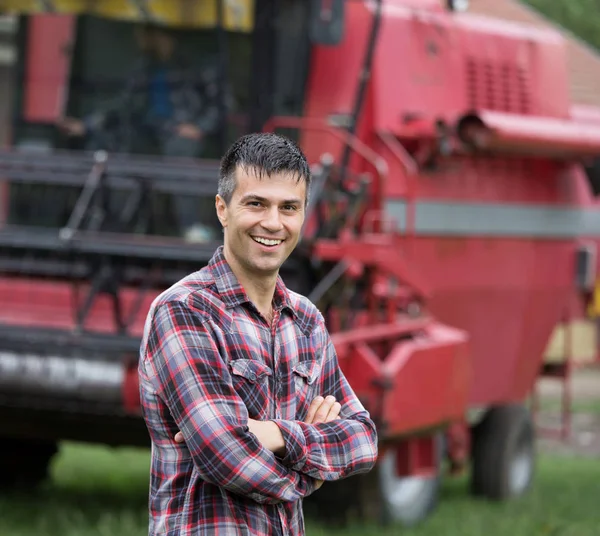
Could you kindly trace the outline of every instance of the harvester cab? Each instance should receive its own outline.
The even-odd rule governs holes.
[[[17,275],[67,277],[85,273],[94,292],[104,288],[114,288],[160,272],[153,289],[206,262],[222,238],[214,208],[219,156],[233,139],[246,132],[263,130],[274,116],[301,116],[304,103],[310,47],[321,42],[332,47],[342,39],[345,2],[287,2],[276,7],[269,2],[233,2],[207,2],[188,9],[166,2],[154,7],[159,23],[127,8],[68,9],[57,2],[58,15],[21,9],[14,40],[19,46],[14,74],[13,119],[10,130],[10,148],[0,155],[0,167],[6,191],[1,242],[4,246],[3,269]],[[317,237],[336,238],[343,227],[355,230],[365,205],[368,174],[354,172],[346,165],[343,174],[327,153],[314,160],[315,187],[300,256],[310,261],[309,247]],[[174,99],[187,100],[171,112],[184,118],[180,122],[201,129],[201,139],[180,139],[177,122],[160,120],[164,87],[153,65],[162,45],[152,32],[165,32],[174,51],[167,62]],[[270,127],[284,131],[299,142],[304,125],[290,124],[290,128],[276,120]],[[79,328],[92,302],[89,298],[77,314]],[[307,271],[290,260],[298,279]],[[18,11],[22,6],[6,1],[5,11]],[[127,323],[120,317],[115,320],[121,331]],[[92,263],[75,269],[74,260]],[[375,158],[361,145],[361,152]]]

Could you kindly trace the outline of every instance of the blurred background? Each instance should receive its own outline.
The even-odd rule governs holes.
[[[600,133],[600,4],[594,0],[183,0],[0,1],[0,435],[0,534],[8,536],[142,535],[148,532],[149,443],[140,414],[136,365],[140,336],[149,305],[160,291],[206,263],[222,239],[214,208],[220,154],[241,134],[262,130],[282,132],[300,143],[313,168],[313,194],[301,243],[281,270],[285,283],[317,303],[333,336],[342,369],[377,424],[381,440],[379,464],[370,474],[328,484],[305,501],[308,534],[451,536],[592,536],[600,533],[600,355],[599,351]]]

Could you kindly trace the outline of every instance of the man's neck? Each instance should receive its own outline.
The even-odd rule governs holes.
[[[224,253],[225,258],[238,281],[252,302],[266,319],[271,319],[272,305],[278,274],[276,273],[271,276],[259,276],[248,273],[242,268],[233,255],[228,254],[226,247]]]

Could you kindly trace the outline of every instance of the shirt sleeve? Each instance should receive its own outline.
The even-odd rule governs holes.
[[[270,451],[262,446],[248,428],[248,412],[242,400],[233,389],[230,374],[201,315],[191,310],[183,304],[176,302],[161,305],[156,312],[148,336],[148,342],[144,356],[145,366],[156,389],[156,393],[166,404],[189,449],[201,478],[234,493],[246,496],[260,503],[275,503],[301,499],[314,491],[316,482],[313,478],[295,471],[286,466]]]
[[[375,465],[378,453],[377,434],[375,424],[353,391],[340,368],[334,346],[324,327],[326,352],[319,385],[321,396],[333,395],[341,405],[340,419],[327,423],[310,425],[300,421],[280,420],[275,421],[281,429],[287,451],[281,461],[292,469],[322,480],[335,480],[370,471]]]

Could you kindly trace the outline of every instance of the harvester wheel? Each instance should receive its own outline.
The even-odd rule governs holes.
[[[431,477],[405,476],[398,476],[396,468],[396,452],[392,449],[384,455],[378,464],[378,473],[381,499],[382,503],[382,519],[384,523],[398,523],[406,527],[411,527],[425,520],[437,507],[441,483],[442,437],[438,435],[438,466],[437,473]]]
[[[0,491],[22,490],[27,491],[34,489],[48,477],[51,459],[58,451],[56,442],[48,441],[39,441],[0,437],[0,442],[2,453],[0,460]]]
[[[482,421],[473,428],[472,471],[471,489],[474,495],[494,500],[502,500],[521,496],[527,492],[532,482],[535,468],[535,431],[530,413],[525,406],[516,404],[494,407],[488,411]]]
[[[322,488],[305,500],[305,508],[308,515],[313,516],[326,526],[345,527],[357,522],[374,522],[384,524],[394,523],[408,527],[416,525],[427,518],[437,506],[441,479],[441,471],[444,448],[443,434],[437,434],[436,439],[438,458],[437,474],[430,477],[401,477],[397,475],[396,464],[397,455],[395,449],[389,449],[379,460],[376,466],[368,473],[332,482],[326,482]]]

